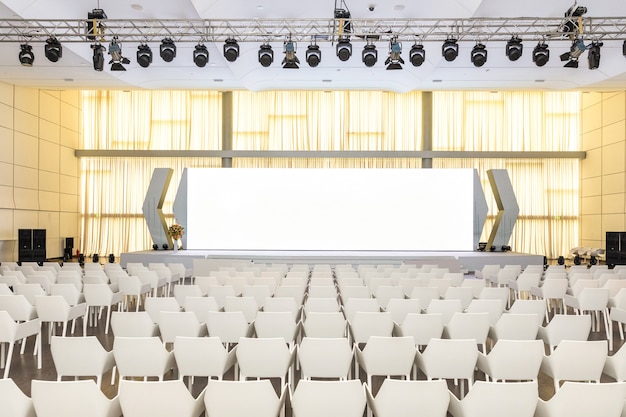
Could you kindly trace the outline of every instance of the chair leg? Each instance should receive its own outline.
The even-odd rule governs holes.
[[[3,378],[5,379],[8,377],[11,364],[12,356],[14,348],[14,342],[8,342],[9,346],[7,354],[6,361]]]

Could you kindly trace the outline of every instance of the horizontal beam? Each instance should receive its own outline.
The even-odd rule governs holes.
[[[152,158],[173,157],[230,158],[452,158],[456,159],[469,158],[531,159],[543,158],[560,159],[586,159],[586,151],[530,151],[526,152],[520,151],[280,151],[232,150],[227,151],[215,150],[91,150],[79,149],[74,151],[77,158],[101,157],[128,158],[154,157]]]

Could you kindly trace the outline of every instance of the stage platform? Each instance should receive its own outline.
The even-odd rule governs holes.
[[[257,251],[199,250],[152,250],[124,253],[120,254],[120,262],[123,268],[130,262],[140,262],[146,264],[153,262],[162,262],[166,263],[175,262],[183,263],[189,269],[193,269],[195,259],[204,259],[227,262],[239,261],[262,263],[306,263],[310,264],[321,263],[327,263],[332,265],[343,264],[351,264],[355,266],[362,264],[399,264],[403,263],[426,264],[445,264],[450,268],[450,272],[461,271],[471,272],[482,269],[484,265],[491,264],[508,265],[521,265],[523,269],[528,265],[543,265],[544,259],[542,255],[538,255],[512,252],[486,252],[474,251],[454,252],[398,251]]]

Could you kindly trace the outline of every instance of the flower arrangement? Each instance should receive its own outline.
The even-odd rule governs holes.
[[[178,224],[173,224],[169,227],[168,232],[171,237],[176,240],[180,239],[184,233],[184,228],[182,225]]]

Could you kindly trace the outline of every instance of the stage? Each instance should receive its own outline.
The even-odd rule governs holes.
[[[438,264],[443,267],[448,267],[451,272],[471,272],[482,269],[484,265],[490,264],[507,265],[521,265],[523,269],[528,265],[543,265],[544,257],[539,255],[511,252],[449,251],[432,252],[422,251],[254,251],[204,250],[151,250],[125,253],[120,254],[120,262],[123,268],[130,262],[140,262],[146,264],[153,262],[161,262],[168,263],[175,262],[182,263],[189,269],[194,269],[195,260],[211,260],[214,264],[234,262],[269,263],[306,263],[310,264],[323,263],[334,265],[341,264],[351,264],[355,266],[362,264],[399,264],[403,263],[422,264]],[[193,271],[194,276],[201,271]]]

